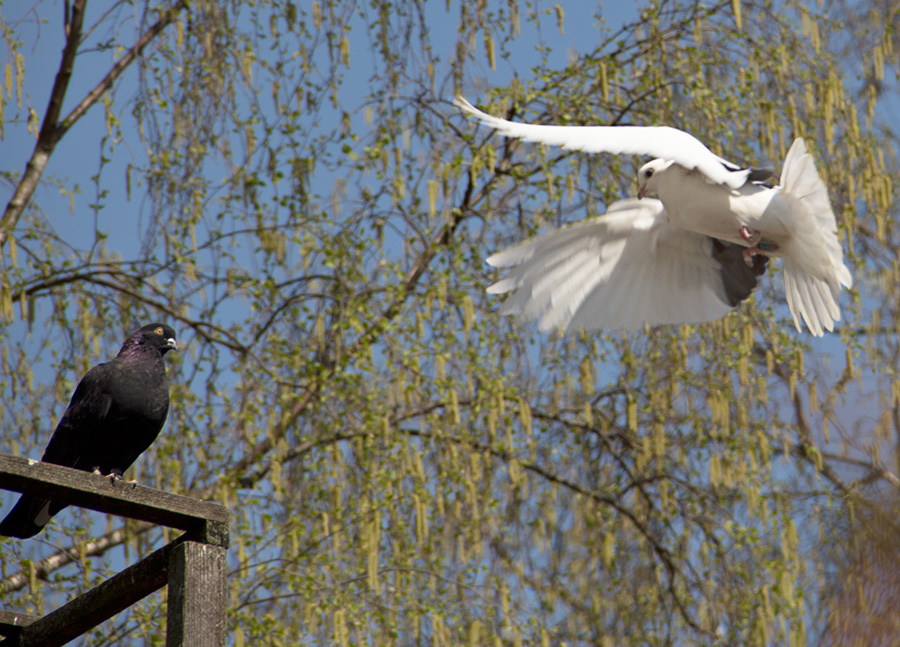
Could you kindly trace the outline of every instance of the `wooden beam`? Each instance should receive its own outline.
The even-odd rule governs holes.
[[[7,637],[17,635],[21,632],[22,628],[40,619],[40,616],[34,616],[22,613],[3,610],[0,610],[0,635]]]
[[[172,556],[185,541],[180,537],[54,611],[22,628],[17,635],[7,640],[17,647],[55,647],[62,646],[166,585],[169,581],[169,566]]]
[[[229,542],[227,509],[221,505],[122,482],[111,482],[109,478],[51,464],[0,454],[0,488],[48,497],[60,502],[185,530],[184,535],[42,618],[0,611],[0,635],[8,636],[1,644],[19,647],[61,646],[124,610],[167,584],[169,588],[169,611],[167,629],[167,646],[190,647],[220,647],[225,644],[226,570],[226,552]]]
[[[171,553],[169,568],[168,609],[166,647],[221,647],[225,645],[225,614],[227,590],[226,583],[226,551],[224,547],[207,545],[186,540]]]
[[[228,547],[228,510],[221,505],[121,481],[115,482],[106,477],[38,461],[0,454],[0,488],[10,490],[51,497],[59,502],[150,522],[191,532],[191,538],[204,543]]]

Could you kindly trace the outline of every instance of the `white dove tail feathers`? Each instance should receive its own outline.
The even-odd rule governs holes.
[[[825,330],[832,331],[835,322],[840,320],[840,312],[837,301],[842,286],[852,288],[852,276],[843,261],[843,252],[837,236],[836,220],[830,204],[827,190],[818,173],[802,138],[797,138],[793,143],[784,162],[781,178],[781,190],[791,198],[792,216],[798,226],[794,236],[782,249],[784,282],[788,305],[798,331],[801,330],[801,318],[814,335],[822,336]]]

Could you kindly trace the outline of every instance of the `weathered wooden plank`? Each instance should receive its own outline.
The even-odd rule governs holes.
[[[192,537],[205,542],[228,547],[228,510],[221,505],[154,489],[122,482],[113,482],[107,477],[33,460],[0,454],[0,488],[21,492],[49,496],[60,502],[146,521],[192,532]]]
[[[170,558],[166,647],[222,647],[225,643],[226,573],[226,548],[219,546],[213,546],[186,540],[173,551]]]
[[[22,613],[4,610],[0,610],[0,636],[7,636],[17,635],[23,627],[28,625],[40,619],[40,616],[34,616]]]
[[[185,541],[180,537],[47,615],[32,622],[20,630],[18,636],[8,640],[17,647],[53,647],[62,646],[166,585],[169,580],[169,570],[170,558]]]
[[[46,496],[65,503],[186,530],[184,535],[43,618],[0,611],[0,635],[8,636],[3,645],[52,647],[65,644],[167,584],[169,588],[169,612],[167,628],[167,645],[217,647],[224,645],[226,593],[226,549],[228,545],[228,511],[222,505],[121,482],[112,483],[108,478],[54,465],[0,454],[0,488]]]

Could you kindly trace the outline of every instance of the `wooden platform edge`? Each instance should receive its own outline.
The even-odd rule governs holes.
[[[115,514],[192,532],[196,541],[228,547],[229,510],[220,504],[120,481],[114,482],[107,477],[29,459],[0,454],[0,488],[50,497],[62,503],[84,507],[105,513]]]
[[[28,614],[4,610],[0,609],[0,636],[7,637],[17,635],[21,632],[22,628],[36,621],[40,620],[40,616],[33,616]]]

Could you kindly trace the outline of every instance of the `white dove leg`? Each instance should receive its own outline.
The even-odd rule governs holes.
[[[747,242],[751,247],[756,245],[761,239],[762,235],[760,231],[752,229],[743,224],[739,231],[741,238]]]
[[[757,247],[750,247],[742,250],[742,257],[745,263],[749,267],[753,267],[754,263],[753,257],[762,252]]]
[[[768,256],[779,249],[777,244],[767,241],[759,241],[758,244],[747,248],[742,251],[742,256],[745,263],[748,267],[754,267],[754,261],[753,257],[757,255],[763,255]]]

